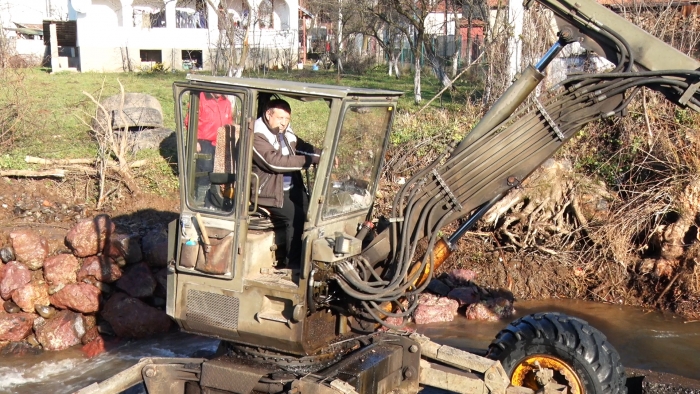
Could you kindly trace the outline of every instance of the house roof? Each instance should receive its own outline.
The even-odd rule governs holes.
[[[238,87],[265,90],[272,90],[291,95],[311,96],[317,96],[335,98],[342,98],[350,96],[401,96],[404,92],[380,89],[372,89],[346,86],[328,85],[310,83],[294,81],[277,80],[258,78],[241,78],[210,76],[188,74],[187,79],[195,83],[214,84],[219,84],[228,85],[232,87]]]
[[[314,16],[309,10],[305,8],[300,5],[298,8],[302,16],[312,18],[313,20]]]
[[[17,22],[12,22],[17,26],[16,28],[10,27],[6,27],[3,29],[10,31],[15,31],[18,33],[28,35],[34,35],[43,36],[43,26],[40,24],[23,23]]]
[[[18,33],[28,35],[34,35],[43,36],[43,30],[24,28],[20,27],[16,28],[8,27],[3,28],[6,30],[12,31],[16,31]]]
[[[13,21],[14,24],[19,28],[25,28],[37,30],[41,30],[43,29],[43,25],[41,24],[29,23],[15,22]]]

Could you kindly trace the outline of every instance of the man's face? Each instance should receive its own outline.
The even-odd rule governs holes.
[[[279,132],[285,131],[290,123],[291,119],[291,114],[284,110],[276,108],[272,108],[266,112],[267,121],[271,129],[275,129],[278,128]]]

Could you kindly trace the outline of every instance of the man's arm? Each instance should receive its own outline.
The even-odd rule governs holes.
[[[312,145],[306,142],[302,139],[297,136],[296,153],[300,155],[305,155],[309,156],[320,157],[322,150],[316,148]]]
[[[275,173],[281,173],[298,171],[304,168],[307,168],[313,164],[317,164],[319,160],[319,156],[298,155],[283,155],[275,149],[263,135],[255,132],[253,146],[253,159],[256,165],[265,171]]]

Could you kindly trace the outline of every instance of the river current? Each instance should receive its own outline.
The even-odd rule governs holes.
[[[516,317],[538,312],[557,311],[582,318],[603,332],[618,351],[625,366],[671,373],[694,379],[700,379],[700,322],[687,322],[678,316],[631,307],[572,300],[516,301]],[[94,382],[102,380],[136,363],[140,358],[149,356],[170,357],[189,357],[198,352],[210,353],[215,351],[218,345],[217,340],[180,333],[172,333],[162,337],[136,341],[125,341],[112,348],[108,352],[91,359],[86,359],[78,348],[57,352],[45,352],[37,356],[5,358],[0,359],[0,393],[25,394],[56,394],[71,393]],[[453,322],[417,326],[417,331],[426,335],[438,342],[466,350],[483,353],[498,331],[508,325],[508,321],[492,323],[470,321],[458,316]]]

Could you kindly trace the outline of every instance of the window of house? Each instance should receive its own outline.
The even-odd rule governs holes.
[[[181,55],[182,57],[183,69],[188,70],[198,70],[202,68],[203,62],[203,56],[201,50],[182,50]]]
[[[273,11],[274,7],[273,0],[262,0],[258,8],[258,22],[260,28],[273,28]]]
[[[147,29],[154,28],[166,28],[166,14],[164,9],[148,6],[133,6],[133,15],[134,27]]]
[[[208,22],[207,18],[208,14],[206,0],[179,0],[176,4],[176,28],[208,28]]]
[[[140,50],[140,58],[142,63],[146,62],[161,63],[162,61],[162,51],[160,50]]]

